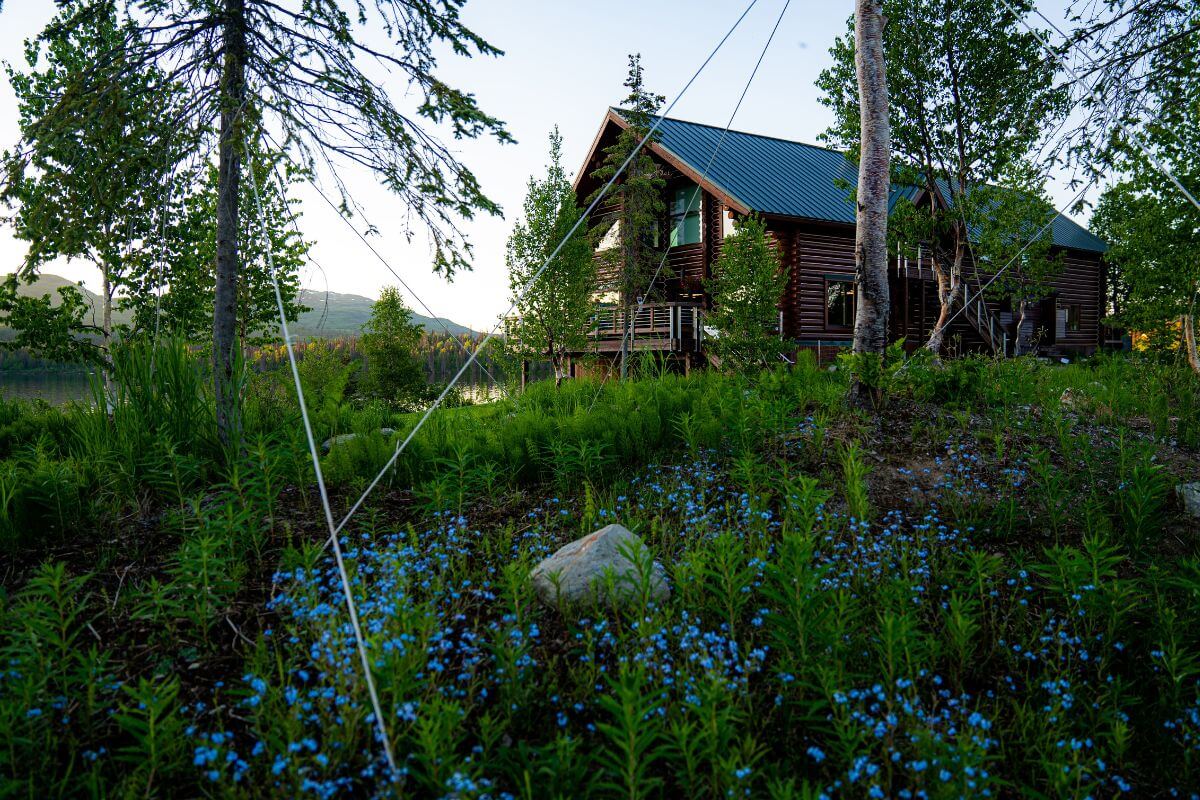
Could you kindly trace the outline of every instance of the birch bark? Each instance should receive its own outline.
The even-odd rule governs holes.
[[[876,0],[857,0],[855,9],[856,67],[860,100],[861,148],[857,193],[856,238],[856,267],[857,301],[853,348],[856,353],[873,353],[882,355],[886,349],[889,307],[890,303],[887,270],[887,231],[890,182],[890,131],[887,82],[883,43],[884,16],[881,3]],[[861,397],[864,388],[857,383],[851,388],[854,397]]]

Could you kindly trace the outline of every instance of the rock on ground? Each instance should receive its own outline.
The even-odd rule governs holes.
[[[332,437],[324,441],[321,446],[323,452],[327,452],[331,450],[333,446],[345,443],[354,440],[359,435],[355,433],[347,433]],[[379,433],[385,437],[389,437],[395,433],[394,428],[380,428]]]
[[[569,543],[537,565],[531,573],[531,579],[540,598],[549,605],[566,604],[596,604],[600,602],[620,602],[636,597],[644,580],[649,580],[650,597],[658,602],[670,597],[670,589],[665,570],[660,563],[651,559],[642,539],[619,524],[611,524],[582,538]],[[643,565],[648,565],[649,575],[639,574],[640,566],[627,556],[632,554]]]
[[[1186,512],[1193,517],[1200,519],[1200,482],[1193,482],[1191,483],[1181,484],[1176,487],[1176,492]]]

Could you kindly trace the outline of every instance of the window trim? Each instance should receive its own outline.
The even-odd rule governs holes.
[[[857,295],[854,290],[855,282],[853,276],[838,274],[825,274],[823,278],[823,292],[824,324],[826,330],[846,331],[852,330],[854,325],[853,320],[857,311]],[[848,324],[833,324],[830,320],[829,288],[831,283],[841,283],[850,285],[849,295],[851,299],[850,314],[852,321]]]

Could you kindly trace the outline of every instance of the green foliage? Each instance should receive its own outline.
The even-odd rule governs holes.
[[[1055,84],[1058,63],[1046,58],[1037,35],[1020,24],[1033,8],[1032,1],[984,0],[887,0],[882,6],[889,23],[884,32],[884,54],[887,70],[894,182],[924,189],[920,205],[899,201],[888,226],[892,249],[912,256],[919,241],[932,259],[947,312],[965,299],[964,269],[986,270],[985,256],[994,263],[1049,220],[1041,198],[1043,181],[1031,160],[1055,121],[1066,113],[1067,89]],[[857,155],[860,120],[852,18],[849,29],[830,49],[835,64],[821,73],[817,84],[823,93],[822,102],[834,113],[834,123],[822,138]],[[1038,295],[1055,266],[1035,248],[1009,283],[996,289],[1017,296]],[[939,342],[940,327],[930,341]],[[1005,190],[1018,193],[1010,199]]]
[[[140,273],[124,306],[134,314],[128,334],[151,339],[155,331],[200,345],[211,341],[216,271],[217,238],[214,223],[218,202],[218,175],[216,167],[207,166],[193,185],[177,188],[166,207],[167,222],[149,238],[158,244],[153,249],[155,260]],[[261,145],[252,149],[242,168],[253,171],[261,203],[261,216],[249,176],[244,176],[240,186],[239,257],[237,334],[244,348],[279,341],[281,334],[278,307],[262,235],[264,224],[287,321],[294,322],[307,308],[299,302],[300,271],[307,261],[310,245],[292,225],[298,201],[283,194],[303,177],[279,153],[264,150],[261,138],[251,138]],[[276,177],[279,173],[286,177],[283,189]]]
[[[596,268],[586,231],[582,225],[568,240],[567,235],[580,219],[582,212],[577,206],[575,192],[561,164],[561,137],[556,126],[550,135],[550,159],[545,178],[529,180],[522,219],[515,224],[507,243],[507,262],[510,286],[517,304],[517,317],[506,332],[520,356],[531,361],[549,357],[555,369],[555,380],[560,383],[565,374],[567,353],[583,349],[595,309],[592,295],[596,287]],[[530,282],[547,261],[546,269],[536,281]],[[527,286],[528,290],[518,299],[518,293]]]
[[[382,401],[399,409],[410,410],[426,399],[429,393],[423,367],[417,360],[414,353],[421,339],[421,329],[411,321],[412,312],[406,307],[398,289],[394,287],[385,287],[373,307],[371,317],[365,327],[360,341],[365,360],[364,374],[359,390],[366,397]]]
[[[1122,79],[1102,88],[1106,94],[1124,96],[1137,86],[1137,105],[1130,113],[1136,118],[1142,117],[1145,109],[1154,109],[1153,115],[1142,123],[1136,142],[1122,127],[1114,132],[1107,128],[1098,143],[1105,164],[1111,164],[1122,178],[1107,188],[1098,203],[1092,225],[1111,246],[1104,256],[1109,267],[1110,311],[1118,323],[1144,333],[1172,326],[1168,340],[1174,346],[1182,345],[1176,323],[1186,316],[1186,324],[1194,327],[1200,293],[1200,212],[1159,167],[1165,168],[1195,196],[1200,174],[1198,121],[1200,117],[1200,80],[1197,76],[1198,57],[1190,37],[1176,37],[1174,32],[1191,26],[1196,10],[1189,5],[1146,3],[1126,10],[1130,23],[1113,32],[1118,47],[1104,62],[1107,73],[1118,69],[1112,58],[1151,41],[1155,43],[1144,59],[1119,66]],[[1154,80],[1125,85],[1128,71],[1144,69]],[[1193,369],[1200,374],[1200,358],[1193,339],[1191,357]]]
[[[589,381],[532,385],[522,398],[436,413],[402,458],[394,482],[405,491],[375,495],[342,536],[394,747],[406,757],[406,792],[425,795],[545,797],[658,796],[812,798],[838,780],[855,795],[958,797],[983,792],[1078,797],[1130,791],[1163,796],[1195,786],[1200,630],[1200,562],[1168,489],[1194,462],[1189,450],[1152,438],[1146,412],[1165,390],[1169,437],[1197,410],[1178,399],[1197,387],[1152,360],[1108,357],[1061,368],[1026,359],[913,364],[894,382],[891,427],[869,427],[846,404],[847,371],[820,371],[812,360],[750,377],[709,372],[641,378],[598,388]],[[111,461],[85,476],[66,560],[37,540],[23,542],[0,591],[0,787],[19,796],[296,795],[308,787],[388,790],[319,509],[295,418],[252,415],[248,447],[215,470],[211,420],[182,394],[205,395],[199,363],[182,350],[118,357],[122,377],[137,385],[118,393],[114,415],[0,404],[0,503],[7,468],[68,462],[108,451],[140,477],[107,484]],[[613,520],[640,533],[634,597],[626,606],[566,611],[537,603],[529,569],[564,543]],[[395,445],[377,433],[385,420],[404,432],[415,416],[334,404],[342,430],[374,431],[328,453],[336,502],[388,457]],[[318,351],[305,378],[315,395],[344,396],[344,362]],[[1059,406],[1065,388],[1109,409],[1103,421]],[[668,573],[672,594],[656,600],[649,590],[652,558]],[[180,478],[155,464],[175,451]],[[910,407],[931,409],[912,425],[903,416]],[[951,398],[947,408],[929,406],[934,392]]]
[[[89,260],[100,269],[103,285],[99,319],[85,317],[77,293],[63,293],[59,304],[26,299],[0,305],[1,321],[20,330],[19,344],[64,360],[107,361],[107,347],[112,334],[111,311],[120,293],[136,291],[138,274],[149,267],[144,245],[161,223],[169,187],[167,173],[181,143],[172,122],[182,95],[166,74],[130,56],[124,44],[134,33],[134,22],[120,14],[114,1],[69,0],[38,38],[26,44],[27,73],[5,66],[17,98],[22,147],[4,154],[6,177],[2,198],[14,209],[14,233],[30,245],[19,275],[31,283],[42,265],[59,257]],[[98,351],[84,334],[98,335],[102,349]]]
[[[786,271],[781,268],[778,253],[769,241],[765,224],[759,217],[751,216],[740,222],[735,233],[723,241],[720,256],[713,270],[714,277],[707,282],[707,289],[713,299],[714,309],[705,316],[705,320],[719,331],[719,335],[708,340],[708,349],[722,359],[722,366],[738,371],[771,366],[777,362],[781,346],[779,336],[769,333],[778,327],[778,307],[787,279]]]
[[[866,392],[873,407],[878,411],[884,406],[890,393],[894,390],[899,374],[908,364],[905,358],[904,339],[901,338],[888,346],[883,354],[867,352],[848,351],[838,354],[838,363],[845,368],[855,383]]]
[[[644,146],[629,163],[624,172],[605,198],[618,208],[614,213],[597,215],[591,232],[594,243],[599,246],[610,230],[616,226],[617,245],[598,254],[605,268],[614,271],[617,277],[616,284],[608,288],[616,291],[622,303],[629,309],[651,290],[650,281],[661,260],[658,224],[666,208],[662,198],[665,178]],[[653,127],[653,118],[666,98],[648,91],[645,87],[640,54],[629,55],[629,71],[624,85],[629,91],[620,113],[628,124],[620,132],[615,142],[604,149],[602,163],[590,176],[602,185],[588,200],[590,204]]]
[[[92,323],[93,309],[79,290],[69,286],[59,287],[54,295],[29,296],[20,291],[22,279],[16,271],[6,276],[0,287],[0,323],[14,331],[15,336],[0,342],[0,349],[8,351],[25,351],[44,359],[61,363],[80,362],[100,365],[105,362],[105,351],[91,338],[80,334],[90,333],[94,336],[103,333]]]

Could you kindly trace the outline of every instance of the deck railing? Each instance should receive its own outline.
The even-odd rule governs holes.
[[[594,326],[588,335],[594,342],[610,344],[631,336],[635,347],[653,345],[655,349],[686,350],[698,350],[702,334],[703,309],[698,302],[658,302],[644,304],[640,309],[611,306],[599,308],[596,314]]]

